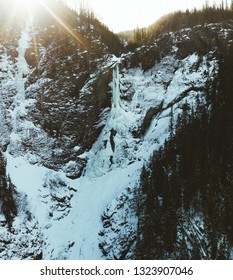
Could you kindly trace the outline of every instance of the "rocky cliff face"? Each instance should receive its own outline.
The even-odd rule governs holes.
[[[223,26],[232,26],[232,21],[224,24],[211,24],[204,26],[198,26],[193,29],[184,29],[177,32],[164,34],[151,46],[139,48],[132,54],[128,55],[123,64],[127,68],[123,69],[122,80],[123,87],[121,103],[128,112],[135,114],[128,130],[131,136],[123,139],[131,139],[130,143],[123,148],[126,155],[128,150],[135,156],[129,164],[135,165],[141,161],[146,165],[142,168],[139,163],[138,170],[142,170],[136,175],[132,175],[133,179],[119,196],[109,203],[102,216],[102,222],[103,228],[100,233],[100,247],[104,257],[110,259],[158,258],[159,254],[150,252],[151,245],[157,242],[158,236],[153,235],[154,231],[152,227],[157,227],[154,211],[165,211],[154,207],[157,200],[162,204],[164,198],[153,193],[153,188],[160,188],[152,176],[153,171],[162,167],[155,165],[151,167],[150,162],[155,152],[164,147],[168,141],[174,137],[176,125],[182,115],[191,117],[201,103],[207,113],[212,108],[211,93],[216,90],[216,84],[219,84],[219,64],[222,60],[224,52],[229,52],[231,47],[232,29],[228,28],[224,31]],[[152,236],[147,238],[147,242],[153,242],[143,245],[147,251],[140,255],[135,254],[141,241],[145,237],[142,228],[145,223],[148,227],[146,234]],[[150,215],[144,210],[148,199],[145,193],[147,186],[152,188],[150,193],[148,189],[149,196],[154,196],[154,202],[150,206]],[[167,254],[167,258],[181,258],[181,247],[178,255]],[[164,162],[164,171],[169,178],[169,170]],[[194,234],[187,224],[188,235]],[[160,258],[166,258],[161,251]],[[204,240],[203,234],[198,237]],[[118,145],[119,150],[124,145]],[[177,160],[180,155],[177,151]],[[166,242],[162,240],[158,242]]]
[[[1,45],[2,53],[2,86],[3,110],[7,116],[3,117],[4,130],[8,132],[3,135],[2,148],[6,150],[6,144],[11,154],[31,154],[34,161],[42,163],[46,166],[57,170],[65,168],[68,176],[74,178],[80,176],[85,163],[85,158],[78,157],[89,149],[96,140],[101,130],[101,125],[98,125],[102,111],[109,107],[111,97],[109,84],[111,80],[111,71],[105,66],[109,63],[113,47],[107,43],[103,36],[110,37],[115,44],[114,48],[120,49],[120,44],[116,36],[111,33],[96,20],[85,15],[78,16],[63,6],[63,11],[47,13],[46,22],[41,21],[45,18],[35,19],[36,24],[27,22],[14,34],[14,26],[9,26],[9,31],[2,35],[3,41]],[[9,140],[11,133],[17,133],[16,145]],[[61,13],[61,23],[57,21],[56,17],[60,17]],[[20,101],[25,101],[22,109]],[[75,23],[68,20],[69,16]],[[45,147],[46,151],[42,152]]]
[[[171,114],[175,122],[180,113],[189,110],[194,110],[200,101],[209,109],[208,92],[218,79],[219,62],[231,46],[233,37],[233,21],[207,25],[163,34],[150,45],[141,47],[130,53],[121,54],[121,45],[116,36],[89,15],[77,15],[64,8],[69,15],[60,22],[49,12],[50,21],[42,22],[39,17],[35,22],[26,21],[16,29],[10,27],[1,33],[0,50],[1,113],[0,130],[0,145],[6,161],[6,169],[3,174],[9,174],[16,191],[13,196],[18,210],[9,228],[3,214],[1,218],[1,259],[23,258],[68,259],[121,259],[133,257],[136,244],[138,225],[135,204],[139,198],[135,193],[140,184],[141,169],[148,163],[152,154],[162,146],[171,133]],[[16,253],[18,246],[24,248],[20,254]],[[27,207],[22,210],[23,200],[27,201]],[[21,223],[25,223],[25,229],[20,228]],[[28,247],[33,248],[29,253]]]

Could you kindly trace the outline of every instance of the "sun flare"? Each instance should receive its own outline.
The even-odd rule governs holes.
[[[43,0],[10,0],[12,6],[12,10],[14,14],[18,14],[19,13],[24,16],[32,16],[32,13],[36,11],[38,4]]]
[[[11,7],[11,13],[7,21],[11,21],[21,17],[25,19],[25,20],[30,19],[32,20],[34,17],[40,14],[43,14],[43,11],[46,10],[51,9],[52,5],[58,0],[8,0],[7,4],[5,4],[9,6],[7,7]]]
[[[20,4],[25,5],[29,5],[34,3],[35,2],[37,1],[35,0],[14,0],[16,1]]]
[[[84,45],[84,42],[77,32],[75,32],[69,22],[69,18],[65,18],[67,11],[65,8],[64,1],[62,0],[9,0],[7,5],[11,7],[9,16],[8,16],[5,24],[7,25],[13,23],[17,20],[19,24],[26,23],[30,26],[32,33],[33,40],[35,46],[37,40],[36,35],[34,32],[34,27],[35,21],[39,20],[51,22],[51,18],[55,23],[55,24],[59,26],[68,34],[79,44]]]
[[[14,0],[15,4],[19,7],[18,8],[22,9],[20,8],[31,8],[37,4],[41,1],[43,0]]]

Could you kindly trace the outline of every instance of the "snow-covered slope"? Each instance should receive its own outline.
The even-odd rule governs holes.
[[[46,47],[39,44],[37,49],[39,53],[38,62],[34,64],[30,62],[28,51],[33,45],[32,27],[28,23],[23,29],[15,47],[17,54],[16,58],[11,58],[5,45],[1,44],[0,70],[1,94],[0,98],[1,114],[0,128],[1,144],[7,163],[7,172],[21,197],[25,199],[29,210],[33,218],[27,227],[28,220],[25,216],[26,209],[19,211],[13,222],[14,231],[10,232],[1,220],[0,235],[5,244],[0,243],[2,259],[27,258],[61,259],[119,259],[132,257],[137,231],[137,214],[131,206],[135,196],[135,190],[140,183],[141,170],[153,154],[170,135],[171,115],[175,123],[179,113],[188,108],[194,110],[199,101],[206,102],[206,92],[218,75],[218,46],[209,44],[204,53],[189,52],[183,47],[194,40],[192,30],[182,30],[176,33],[163,34],[153,45],[140,48],[134,52],[122,55],[118,58],[108,53],[106,45],[100,47],[100,39],[95,41],[101,52],[98,57],[87,62],[89,54],[81,47],[68,54],[61,51],[55,55],[61,43],[54,40]],[[205,27],[219,36],[221,43],[227,46],[232,37],[232,28],[224,29],[218,24]],[[152,57],[153,62],[146,60],[150,54],[159,51],[159,57]],[[16,253],[18,247],[26,243],[20,255]],[[33,252],[28,253],[30,242],[34,242]],[[83,70],[79,59],[88,64]],[[163,52],[164,37],[168,48]],[[33,230],[33,235],[25,234],[25,229],[29,233]],[[18,205],[25,204],[19,199]]]

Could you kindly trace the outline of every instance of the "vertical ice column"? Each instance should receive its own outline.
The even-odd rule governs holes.
[[[18,44],[17,50],[18,54],[17,63],[17,69],[16,84],[16,88],[17,92],[16,99],[20,101],[24,101],[25,97],[25,76],[30,73],[29,72],[29,66],[25,58],[25,54],[30,42],[29,28],[29,23],[28,23],[23,30],[20,38]]]
[[[12,120],[12,136],[17,133],[18,128],[20,124],[19,123],[19,117],[25,115],[25,87],[26,77],[30,72],[30,68],[27,62],[25,57],[26,51],[30,45],[30,23],[28,22],[23,29],[21,35],[20,39],[19,37],[18,45],[17,49],[18,55],[16,62],[16,67],[15,78],[14,76],[15,81],[16,93],[14,103],[15,107],[14,108],[11,112]]]
[[[113,78],[112,93],[113,107],[118,108],[119,108],[120,98],[120,81],[119,66],[119,62],[117,62],[114,67],[113,70]]]

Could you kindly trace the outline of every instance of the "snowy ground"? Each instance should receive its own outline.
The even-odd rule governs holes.
[[[171,109],[172,107],[174,120],[180,112],[183,104],[188,103],[191,107],[196,105],[196,97],[203,98],[204,94],[203,89],[209,79],[213,78],[217,71],[217,61],[213,59],[210,61],[204,56],[201,61],[197,54],[193,54],[180,61],[174,56],[166,56],[149,71],[143,72],[140,68],[119,70],[121,66],[121,59],[114,57],[111,63],[107,62],[106,67],[113,67],[112,95],[112,106],[105,125],[99,138],[86,155],[88,160],[83,176],[74,180],[68,179],[62,171],[57,172],[36,164],[32,164],[34,155],[30,154],[19,156],[17,152],[20,148],[21,143],[25,141],[28,131],[36,131],[37,136],[44,137],[43,131],[22,117],[27,114],[26,106],[32,101],[25,99],[24,87],[25,78],[30,71],[24,56],[29,43],[29,27],[25,26],[19,41],[16,75],[11,80],[12,84],[16,84],[16,93],[13,106],[10,110],[12,128],[9,138],[10,143],[5,154],[7,161],[7,172],[16,186],[18,191],[27,195],[30,210],[38,221],[42,232],[44,241],[43,259],[103,259],[99,246],[100,239],[98,234],[102,228],[101,216],[107,207],[127,188],[134,188],[138,183],[142,167],[149,159],[153,152],[163,144],[169,133]],[[147,131],[139,137],[133,135],[133,131],[139,131],[148,110],[161,105],[160,111],[152,120]],[[134,92],[131,100],[122,100],[121,95],[123,90],[127,92],[127,88]],[[5,68],[10,67],[5,59],[2,63]],[[184,92],[188,92],[184,98],[180,98]],[[132,223],[136,221],[132,217]]]
[[[158,117],[152,121],[151,125],[143,139],[136,139],[132,137],[132,127],[138,128],[146,112],[149,108],[159,104],[164,99],[164,108],[177,97],[177,92],[183,92],[192,84],[203,80],[203,73],[206,69],[205,63],[199,72],[182,74],[188,79],[184,85],[180,71],[189,71],[190,67],[198,59],[197,55],[192,55],[181,62],[184,66],[174,75],[169,65],[175,59],[169,56],[153,69],[143,75],[140,69],[129,70],[121,81],[118,74],[117,83],[130,82],[136,91],[131,102],[120,100],[120,87],[113,92],[115,100],[119,102],[116,107],[114,102],[106,125],[97,141],[88,155],[89,160],[84,174],[81,178],[74,180],[67,179],[63,172],[55,172],[44,167],[30,164],[24,157],[14,157],[7,152],[7,171],[10,175],[13,183],[17,186],[18,191],[27,194],[31,210],[38,220],[45,239],[44,259],[101,259],[102,255],[99,249],[99,233],[102,228],[101,216],[107,206],[127,188],[133,188],[138,182],[141,168],[151,155],[164,141],[168,134],[170,108],[161,111]],[[50,181],[63,181],[67,188],[56,188],[56,196],[62,198],[69,196],[70,208],[63,216],[55,212],[59,210],[51,196],[51,189],[46,185]],[[195,96],[203,92],[191,92],[186,101],[193,103]],[[112,128],[116,131],[113,140],[115,144],[114,150],[110,138]],[[163,82],[166,78],[170,84],[167,90],[163,89]],[[176,103],[177,110],[175,114],[179,111]],[[165,61],[168,66],[164,66]]]

